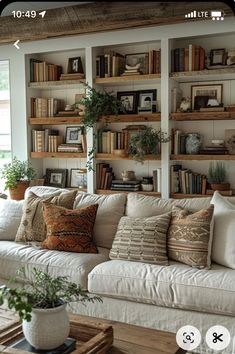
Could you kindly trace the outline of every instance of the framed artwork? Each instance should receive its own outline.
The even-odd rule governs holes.
[[[221,84],[211,84],[207,85],[195,85],[191,86],[192,109],[193,110],[197,110],[201,108],[207,107],[207,103],[209,99],[212,99],[217,101],[219,106],[220,105],[222,104],[222,91],[223,85]]]
[[[144,90],[138,91],[138,113],[147,112],[156,112],[156,106],[157,90],[155,89],[151,89],[149,90]]]
[[[71,73],[82,73],[82,74],[84,73],[82,64],[81,57],[72,57],[74,58],[69,58],[68,61],[68,68],[67,72],[70,74]]]
[[[68,170],[66,169],[46,169],[46,172],[45,185],[50,186],[52,186],[60,188],[65,188],[67,183],[67,178]]]
[[[122,105],[122,107],[120,111],[120,114],[135,114],[137,111],[137,101],[138,95],[137,91],[133,91],[131,92],[117,92],[117,99],[121,101]]]
[[[139,63],[139,70],[144,74],[148,74],[148,58],[149,54],[146,52],[142,53],[126,54],[125,57],[125,61],[126,65],[133,67],[136,67]]]
[[[71,127],[66,127],[66,138],[65,140],[66,144],[77,144],[81,143],[81,136],[82,128],[79,126],[69,126]]]
[[[87,186],[87,169],[85,168],[81,168],[79,169],[71,169],[70,182],[70,187],[81,188],[86,188]]]
[[[226,65],[226,52],[224,48],[222,49],[212,49],[210,52],[210,64],[211,66],[216,65]]]

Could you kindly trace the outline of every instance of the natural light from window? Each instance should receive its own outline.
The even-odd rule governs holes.
[[[9,62],[4,60],[5,61],[0,61],[0,168],[6,163],[11,162],[11,130],[10,107],[10,99],[9,76]],[[0,179],[0,192],[3,192],[4,188],[4,182]]]

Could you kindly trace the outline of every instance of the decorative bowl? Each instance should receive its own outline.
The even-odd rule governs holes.
[[[150,192],[153,191],[153,184],[146,184],[142,183],[141,185],[142,191]]]
[[[114,149],[113,151],[113,155],[119,157],[125,157],[126,156],[126,152],[125,149]]]

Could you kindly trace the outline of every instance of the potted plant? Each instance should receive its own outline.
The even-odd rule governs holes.
[[[151,155],[158,155],[160,152],[160,148],[159,144],[169,142],[170,138],[165,136],[167,135],[159,130],[157,131],[151,127],[147,127],[145,128],[140,130],[135,134],[132,135],[129,141],[128,152],[131,157],[135,160],[139,162],[143,163],[145,156],[150,154]]]
[[[5,191],[8,187],[11,199],[18,200],[24,199],[24,194],[29,185],[29,181],[35,177],[35,172],[34,170],[28,161],[21,161],[14,156],[12,162],[3,165],[2,169],[0,171],[1,176],[5,181]]]
[[[48,350],[56,348],[63,344],[69,333],[69,321],[68,314],[66,310],[66,304],[73,301],[86,302],[93,302],[98,301],[102,302],[101,298],[97,296],[89,296],[88,292],[75,283],[68,281],[68,277],[64,276],[53,277],[37,268],[33,268],[32,275],[32,281],[26,280],[25,274],[25,270],[21,269],[18,273],[19,279],[24,283],[23,287],[14,287],[10,288],[6,286],[1,287],[0,292],[0,305],[7,301],[8,307],[16,310],[23,321],[22,328],[26,339],[34,348],[42,350]]]
[[[104,90],[102,91],[98,91],[94,88],[90,87],[88,84],[84,84],[87,89],[87,95],[74,105],[79,104],[82,111],[81,118],[81,122],[86,128],[90,128],[94,126],[94,124],[98,122],[101,117],[103,117],[108,120],[108,115],[116,115],[117,117],[122,105],[121,101],[116,98],[112,93],[109,93]]]
[[[230,188],[230,184],[228,183],[226,183],[226,171],[223,163],[221,162],[216,162],[216,164],[212,163],[210,163],[208,174],[208,180],[211,185],[211,189],[220,191],[225,190],[229,190]]]

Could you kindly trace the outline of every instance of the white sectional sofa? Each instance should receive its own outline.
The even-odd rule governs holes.
[[[99,206],[94,231],[94,238],[99,250],[99,254],[84,254],[44,250],[37,246],[28,245],[14,242],[14,231],[18,229],[22,205],[17,204],[16,210],[7,217],[12,219],[12,223],[5,223],[11,227],[9,236],[1,237],[0,246],[0,274],[1,282],[5,283],[21,266],[25,266],[29,276],[33,267],[39,267],[53,275],[67,275],[72,280],[83,285],[92,293],[101,295],[104,303],[84,305],[76,304],[69,305],[72,312],[116,320],[167,331],[176,332],[180,327],[188,324],[196,326],[202,333],[202,345],[194,351],[198,353],[213,353],[205,343],[205,335],[209,327],[220,324],[228,328],[232,338],[230,345],[223,353],[230,354],[235,353],[235,270],[212,262],[211,269],[197,269],[181,263],[170,261],[170,266],[162,266],[138,262],[109,259],[109,251],[121,216],[126,215],[132,217],[146,217],[161,214],[171,210],[172,205],[180,205],[193,211],[208,207],[212,198],[200,198],[177,200],[163,200],[153,197],[148,197],[132,193],[127,196],[123,194],[107,195],[94,195],[83,193],[78,193],[74,205],[74,209],[97,202]],[[39,196],[57,194],[63,191],[50,187],[32,187],[33,192]],[[230,197],[229,201],[235,205],[235,198]],[[2,212],[0,219],[8,216]]]

